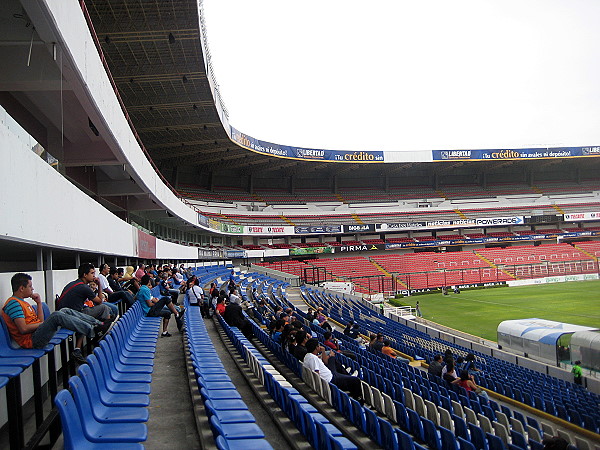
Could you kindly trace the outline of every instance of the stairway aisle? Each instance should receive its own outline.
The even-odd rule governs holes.
[[[308,306],[304,301],[302,296],[300,292],[301,292],[300,288],[294,287],[287,287],[286,289],[287,299],[298,309],[304,312],[308,312]]]
[[[188,385],[188,380],[185,360],[183,350],[182,335],[177,329],[174,318],[169,324],[169,331],[172,335],[171,337],[159,338],[154,361],[154,370],[152,377],[149,412],[148,431],[148,440],[144,443],[145,449],[162,449],[175,447],[189,449],[201,449],[196,429],[193,406]]]

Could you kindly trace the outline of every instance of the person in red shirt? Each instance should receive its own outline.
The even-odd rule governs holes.
[[[335,338],[332,338],[332,333],[328,331],[326,332],[325,332],[323,336],[324,340],[324,346],[328,347],[334,351],[339,352],[340,348]]]
[[[217,314],[223,316],[224,313],[226,308],[226,307],[224,303],[224,298],[220,297],[217,300],[216,309],[215,307]]]

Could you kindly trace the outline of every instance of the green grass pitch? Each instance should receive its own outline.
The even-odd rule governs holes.
[[[403,298],[404,303],[414,306],[417,300],[424,318],[446,326],[497,342],[497,327],[500,322],[511,319],[538,318],[600,328],[600,280],[515,287],[509,287],[464,291],[459,294],[444,296],[440,293]]]

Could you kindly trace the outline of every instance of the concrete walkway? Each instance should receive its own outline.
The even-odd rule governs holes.
[[[157,350],[155,356],[150,398],[148,429],[148,439],[143,445],[148,449],[161,449],[178,447],[184,449],[200,449],[190,394],[183,350],[182,335],[177,329],[175,320],[171,320],[169,324],[169,331],[172,335],[171,337],[158,339]]]

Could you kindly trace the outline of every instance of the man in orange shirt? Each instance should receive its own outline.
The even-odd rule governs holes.
[[[11,336],[21,348],[42,348],[46,346],[60,327],[72,330],[92,338],[95,336],[95,327],[103,323],[88,315],[68,308],[55,312],[45,319],[40,295],[33,292],[32,279],[30,275],[23,273],[17,273],[11,279],[11,285],[14,295],[7,300],[2,310],[2,315]],[[37,313],[29,302],[24,300],[29,297],[36,303]]]
[[[381,348],[382,353],[391,357],[395,359],[396,358],[396,354],[392,347],[390,345],[390,341],[388,340],[384,340],[382,350]]]

